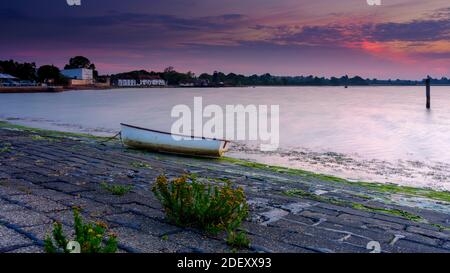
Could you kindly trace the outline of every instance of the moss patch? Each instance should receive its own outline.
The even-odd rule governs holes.
[[[131,166],[134,168],[152,169],[152,168],[148,163],[135,161],[136,162],[131,162],[130,165]]]
[[[9,143],[5,143],[1,145],[0,148],[0,153],[6,153],[11,151],[12,149],[12,145]]]
[[[352,203],[352,207],[355,209],[371,212],[378,213],[383,213],[397,216],[416,222],[426,222],[426,220],[419,216],[408,212],[403,210],[395,209],[380,208],[378,207],[369,206],[357,203]]]
[[[294,189],[296,190],[291,190],[284,192],[286,195],[291,196],[310,199],[316,201],[326,203],[328,203],[340,206],[347,206],[351,207],[351,202],[349,202],[331,197],[327,197],[319,195],[306,191],[298,189]]]

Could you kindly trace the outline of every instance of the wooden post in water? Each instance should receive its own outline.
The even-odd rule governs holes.
[[[426,85],[426,108],[429,109],[431,108],[431,96],[430,92],[431,86],[431,77],[430,79],[429,75],[425,81]]]

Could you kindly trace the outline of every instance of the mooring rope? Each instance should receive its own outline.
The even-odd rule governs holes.
[[[106,140],[100,142],[100,144],[103,144],[107,142],[111,141],[119,136],[120,140],[121,138],[121,132],[119,131],[118,133],[111,137],[106,139]]]

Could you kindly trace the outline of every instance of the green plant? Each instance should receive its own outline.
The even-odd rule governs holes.
[[[116,235],[110,233],[105,243],[103,242],[107,229],[106,224],[101,222],[91,223],[84,224],[77,209],[74,209],[74,221],[75,241],[79,243],[81,248],[81,253],[115,253],[117,250],[117,240]],[[55,222],[52,237],[49,235],[45,238],[44,245],[45,252],[50,253],[71,253],[67,248],[69,241],[63,232],[61,223]]]
[[[110,185],[104,182],[102,183],[101,184],[102,188],[103,188],[114,195],[122,196],[127,193],[131,191],[133,188],[133,186],[131,185],[126,186],[122,185]]]
[[[228,232],[227,240],[227,244],[233,247],[242,248],[248,248],[250,245],[250,241],[247,235],[244,231],[240,231],[232,230]]]
[[[202,183],[198,182],[196,177],[191,177],[183,176],[169,181],[163,174],[157,178],[152,190],[163,206],[167,216],[171,221],[180,226],[190,226],[199,228],[215,234],[222,231],[234,231],[239,227],[248,214],[248,206],[243,188],[233,188],[230,182],[220,185],[212,185],[208,183]]]

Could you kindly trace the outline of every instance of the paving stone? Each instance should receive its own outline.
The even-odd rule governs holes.
[[[131,204],[120,204],[115,206],[124,212],[131,212],[138,215],[143,215],[150,218],[159,219],[163,219],[166,217],[162,209],[156,209],[142,205],[135,203]]]
[[[0,220],[8,221],[8,223],[16,225],[21,227],[38,225],[43,224],[49,224],[52,222],[45,214],[32,211],[33,210],[24,209],[22,210],[8,211],[4,211],[0,210]]]
[[[0,210],[5,211],[12,211],[19,210],[23,209],[23,207],[16,204],[11,203],[7,201],[0,199]]]
[[[414,233],[403,231],[397,231],[396,234],[404,236],[405,238],[406,239],[410,241],[428,245],[435,246],[442,244],[442,241],[436,238],[431,237],[427,236],[420,235],[419,233]]]
[[[111,205],[98,202],[92,200],[75,197],[71,197],[73,198],[61,201],[62,204],[71,209],[75,207],[80,208],[82,209],[83,213],[89,214],[93,217],[98,217],[107,215],[118,212],[116,211],[119,211],[112,206]]]
[[[346,214],[342,214],[335,218],[335,219],[339,219],[349,223],[353,223],[360,226],[361,222],[367,226],[374,226],[387,230],[402,230],[406,227],[405,226],[397,223],[380,220],[372,218],[363,217],[352,215]]]
[[[407,253],[450,253],[450,250],[448,249],[437,247],[430,246],[418,243],[405,240],[400,240],[400,241],[396,243],[394,247],[392,247],[392,252]]]
[[[32,209],[41,212],[46,212],[59,211],[63,210],[68,209],[67,207],[60,204],[56,202],[40,196],[38,196],[27,194],[29,195],[23,195],[13,196],[9,197],[9,199],[15,202]]]
[[[68,199],[72,199],[74,196],[70,194],[66,194],[61,192],[50,189],[43,188],[39,188],[37,189],[33,189],[32,192],[35,195],[40,196],[44,196],[49,199],[55,201],[60,202],[58,201],[63,201]]]
[[[450,250],[450,241],[448,241],[446,242],[442,245],[442,247]]]
[[[211,238],[203,234],[204,235],[188,230],[184,230],[182,231],[167,235],[167,240],[174,242],[187,248],[191,248],[196,252],[206,252],[204,253],[213,252],[219,252],[223,253],[232,251],[231,249],[226,243],[224,239],[219,239]],[[160,237],[163,239],[164,241],[164,237]]]
[[[15,178],[18,179],[22,179],[28,181],[33,181],[33,183],[38,184],[54,181],[55,181],[56,178],[51,176],[46,176],[35,173],[29,172],[23,172],[16,174]],[[21,170],[25,170],[28,168],[25,168]]]
[[[44,247],[38,246],[32,245],[34,246],[28,246],[19,248],[12,251],[8,251],[7,253],[19,253],[23,254],[40,253],[45,253],[45,252],[43,248]]]
[[[358,236],[361,237],[364,237],[371,241],[375,241],[379,242],[383,244],[389,244],[397,234],[401,233],[401,231],[374,230],[364,226],[358,226],[342,225],[335,223],[327,221],[321,223],[316,227],[324,229],[344,231],[350,233],[348,234],[353,234],[358,235],[356,236],[352,236],[345,241],[352,242]]]
[[[246,223],[244,226],[247,231],[252,235],[260,236],[268,240],[282,242],[314,252],[343,252],[346,248],[349,252],[356,249],[359,253],[362,249],[350,245],[346,245],[337,241],[346,235],[340,232],[320,230],[311,226],[306,226],[290,223],[283,219],[266,227],[250,223]],[[280,223],[284,223],[284,225],[280,225]],[[322,239],[326,237],[326,241]],[[288,224],[289,228],[286,227]]]
[[[413,226],[408,226],[407,229],[408,232],[415,233],[430,237],[446,240],[450,240],[450,235],[432,230]]]
[[[21,195],[26,194],[22,191],[20,191],[16,189],[12,188],[9,186],[4,186],[0,185],[0,196],[8,196],[17,195]]]
[[[194,172],[209,177],[232,179],[236,184],[245,188],[250,205],[250,221],[243,224],[251,240],[251,248],[243,252],[368,252],[367,243],[373,240],[380,242],[383,252],[450,252],[450,232],[443,230],[432,224],[450,225],[449,213],[404,207],[365,200],[354,196],[365,190],[360,187],[300,177],[288,174],[274,173],[269,170],[259,170],[224,162],[124,150],[118,143],[108,143],[107,147],[98,145],[94,141],[82,142],[61,138],[56,142],[32,141],[29,133],[0,129],[0,140],[11,142],[15,148],[7,157],[0,157],[0,222],[9,226],[0,231],[0,246],[0,252],[41,252],[40,244],[47,233],[51,233],[53,220],[61,222],[66,233],[73,234],[73,206],[81,206],[85,222],[102,221],[107,222],[112,230],[117,232],[121,252],[227,252],[231,250],[225,243],[225,233],[217,236],[206,235],[196,230],[177,227],[167,222],[163,208],[150,189],[157,175],[164,172],[170,177],[176,177],[188,172]],[[344,206],[283,195],[289,189],[318,190],[326,191],[325,195],[336,199],[404,210],[424,218],[429,222],[419,223],[389,214],[368,212]],[[115,196],[104,190],[99,184],[104,181],[134,185],[134,190],[123,196]],[[146,162],[152,166],[151,170],[131,167],[131,162]],[[16,237],[24,239],[15,245],[11,245],[10,241]]]
[[[73,210],[66,210],[62,211],[49,213],[47,213],[48,218],[52,219],[50,220],[52,225],[55,221],[71,227],[74,225],[74,219]],[[83,211],[81,211],[80,214],[84,221],[85,222],[94,222],[102,219],[95,217],[94,217],[90,214]]]
[[[63,182],[52,182],[48,183],[42,184],[42,186],[58,191],[65,193],[74,193],[86,191],[88,190],[84,187],[82,187],[75,185]]]
[[[133,229],[122,227],[114,228],[111,231],[117,235],[120,241],[120,245],[122,245],[137,252],[144,253],[173,253],[177,252],[183,248],[183,247],[175,243],[168,240],[163,240],[162,238],[148,234],[139,232]]]
[[[264,237],[252,235],[247,235],[251,242],[251,249],[256,252],[263,253],[317,253],[318,251],[313,250],[304,248],[294,245],[283,242],[278,241],[270,240]]]
[[[52,236],[53,226],[52,224],[47,224],[45,225],[41,225],[29,227],[26,227],[22,228],[22,231],[27,233],[31,237],[35,237],[38,241],[43,242],[46,238],[48,235]],[[67,238],[74,238],[74,231],[72,226],[62,225],[63,231]]]
[[[151,234],[155,236],[162,236],[166,234],[169,234],[180,231],[180,228],[163,222],[154,220],[150,218],[130,213],[126,213],[122,214],[112,215],[106,217],[107,221],[113,224],[135,229],[147,233]]]
[[[32,241],[21,234],[13,230],[6,227],[0,223],[0,252],[1,252],[6,249],[11,248],[15,246],[21,246],[25,245],[33,243],[32,242]]]

